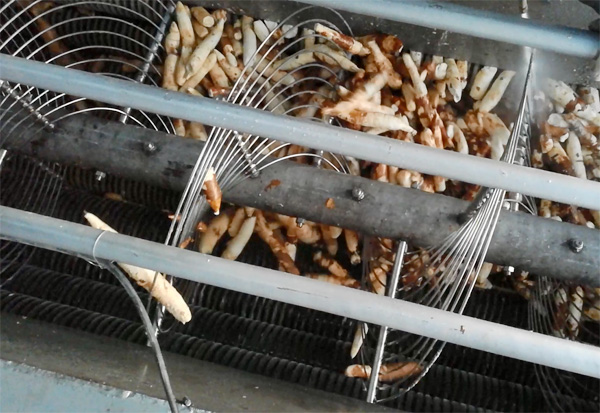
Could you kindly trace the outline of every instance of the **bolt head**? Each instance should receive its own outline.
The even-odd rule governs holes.
[[[148,142],[144,145],[144,149],[146,153],[152,153],[156,151],[157,147],[153,142]]]
[[[306,219],[301,218],[296,218],[296,223],[297,227],[302,228],[303,224],[304,226],[305,220]]]
[[[192,406],[192,401],[186,396],[184,396],[182,401],[183,401],[184,406],[188,407],[188,408]]]
[[[578,253],[582,251],[584,247],[584,242],[578,239],[569,239],[568,241],[568,245],[571,250],[575,253]]]
[[[101,181],[106,177],[106,173],[101,171],[96,171],[95,177],[97,181]]]
[[[364,191],[360,188],[357,187],[352,190],[352,196],[356,201],[360,201],[364,199],[365,195]]]

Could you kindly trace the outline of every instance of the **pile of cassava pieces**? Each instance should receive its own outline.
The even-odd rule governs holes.
[[[545,93],[539,93],[534,96],[537,105],[544,108],[547,114],[546,119],[540,126],[539,146],[534,151],[532,158],[533,167],[550,170],[559,173],[574,176],[581,179],[600,180],[600,148],[598,141],[600,134],[600,102],[598,89],[591,87],[578,87],[578,94],[569,86],[563,82],[547,79]],[[582,209],[575,206],[560,204],[546,200],[540,200],[539,211],[540,216],[587,226],[591,228],[600,227],[600,211]]]
[[[282,111],[297,116],[338,119],[343,126],[356,130],[448,150],[499,159],[511,133],[502,120],[491,112],[501,99],[515,73],[482,66],[476,73],[468,90],[469,62],[403,51],[403,41],[392,35],[376,34],[353,38],[322,24],[278,27],[278,23],[228,14],[225,10],[208,11],[201,7],[188,7],[178,2],[175,17],[164,44],[167,55],[164,66],[163,88],[204,97],[227,96],[241,77],[262,78],[259,82],[279,82],[282,89],[305,76],[317,76],[335,84],[335,94],[323,89],[322,82],[304,83],[303,88],[313,86],[315,91],[307,101],[303,98],[285,100]],[[221,256],[236,260],[254,232],[268,245],[279,262],[279,269],[301,276],[295,261],[298,242],[314,246],[313,261],[323,269],[321,273],[301,274],[323,281],[355,288],[361,286],[340,263],[340,254],[347,254],[352,265],[360,264],[359,235],[353,231],[307,221],[300,227],[295,218],[244,207],[221,208],[218,185],[212,168],[203,187],[209,203],[218,216],[197,225],[199,251],[210,254],[226,232],[231,238]],[[347,157],[351,173],[394,184],[473,200],[479,187],[386,165],[361,162]],[[367,285],[375,293],[384,294],[387,277],[395,258],[391,239],[378,239],[371,257]],[[405,285],[418,284],[429,257],[425,251],[407,257],[402,276]],[[402,363],[386,367],[379,372],[381,380],[395,380],[419,373],[422,368],[415,363]],[[203,126],[193,122],[174,120],[178,135],[205,140],[206,136]],[[345,374],[368,377],[367,368],[351,366]],[[310,149],[290,145],[277,156],[305,152]],[[305,105],[311,103],[315,108],[308,116],[305,111],[288,111],[289,107]],[[363,341],[358,333],[352,351],[354,358]],[[293,95],[296,90],[292,87],[282,92],[283,96]],[[285,48],[297,39],[301,48]],[[315,69],[315,62],[332,70]],[[195,240],[187,239],[182,246],[187,247]],[[331,199],[324,207],[335,208]],[[491,272],[492,265],[486,265],[483,271]],[[309,162],[300,156],[296,161]],[[335,73],[345,74],[336,78]]]
[[[547,78],[544,91],[534,95],[537,109],[542,108],[545,120],[539,127],[540,131],[538,146],[533,151],[532,162],[534,167],[577,177],[581,179],[600,180],[600,147],[598,143],[600,136],[600,101],[598,89],[591,87],[571,87],[563,82]],[[574,339],[579,336],[582,322],[600,322],[600,288],[572,285],[559,285],[552,298],[554,306],[552,329],[554,335]],[[546,218],[568,222],[593,228],[600,228],[600,211],[580,208],[574,205],[561,204],[547,200],[540,200],[538,206],[539,215]],[[527,296],[531,295],[530,291],[536,280],[526,280],[529,287],[526,291]]]

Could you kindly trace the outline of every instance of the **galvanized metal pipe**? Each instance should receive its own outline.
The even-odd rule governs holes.
[[[427,247],[439,244],[449,234],[458,229],[456,216],[468,207],[469,203],[445,196],[426,193],[359,177],[341,174],[284,161],[263,170],[258,178],[246,180],[223,194],[226,201],[356,230],[364,234],[405,240],[414,245]],[[32,130],[5,137],[6,148],[48,161],[91,168],[112,173],[116,175],[179,191],[184,189],[203,143],[158,132],[78,114],[60,121],[52,133],[33,125]],[[521,213],[502,212],[501,216],[487,256],[489,262],[506,265],[562,280],[600,286],[598,271],[600,267],[600,232],[589,228],[536,217]],[[569,239],[579,239],[584,245],[583,250],[575,254],[569,247]],[[361,189],[365,197],[359,202],[351,195],[354,189]],[[332,198],[337,206],[332,209],[323,207],[328,198]]]
[[[155,113],[240,131],[318,149],[347,155],[362,159],[481,185],[497,188],[592,209],[600,209],[600,183],[482,158],[367,134],[291,117],[277,115],[260,110],[208,99],[201,99],[188,95],[148,86],[0,54],[0,71],[3,79],[116,105],[130,107]]]
[[[371,374],[369,378],[367,390],[367,402],[372,403],[376,402],[376,395],[377,385],[379,382],[379,372],[381,368],[385,348],[387,340],[388,330],[388,326],[381,326],[380,329],[372,366]],[[407,250],[407,243],[401,240],[398,244],[393,270],[387,286],[386,297],[395,298],[403,264],[404,256]]]
[[[130,264],[170,274],[176,277],[284,302],[355,319],[501,355],[593,377],[600,378],[600,348],[589,345],[531,332],[392,298],[314,280],[164,245],[119,234],[100,231],[86,226],[6,207],[0,207],[0,238],[87,258],[108,260]]]
[[[597,57],[600,50],[597,33],[566,27],[524,20],[517,17],[470,8],[442,1],[418,0],[371,0],[367,1],[357,0],[300,0],[301,2],[395,21],[487,39],[545,50],[567,55],[591,58]]]

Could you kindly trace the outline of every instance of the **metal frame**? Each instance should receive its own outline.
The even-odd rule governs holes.
[[[2,78],[6,80],[108,103],[216,126],[246,132],[251,134],[336,153],[342,150],[345,155],[425,173],[519,193],[596,210],[600,209],[600,183],[535,169],[429,147],[335,127],[328,125],[280,115],[216,100],[203,99],[154,87],[106,77],[0,54],[0,69]]]
[[[372,371],[368,381],[367,394],[366,401],[370,403],[376,402],[377,392],[377,386],[379,382],[379,374],[382,364],[386,343],[387,345],[388,327],[386,326],[380,326],[378,337],[372,364]],[[397,292],[397,287],[399,282],[405,254],[407,250],[407,245],[405,241],[399,241],[396,251],[396,256],[389,283],[387,286],[386,296],[394,299]]]
[[[144,267],[196,282],[204,283],[355,319],[497,354],[593,377],[600,378],[600,348],[589,345],[531,332],[421,305],[292,275],[122,235],[98,230],[86,226],[0,206],[0,238],[61,252],[65,252],[88,259],[116,261]]]
[[[119,261],[147,267],[182,278],[282,301],[381,325],[380,344],[385,342],[385,333],[388,327],[535,363],[600,378],[600,348],[529,332],[369,293],[336,286],[161,245],[117,234],[102,232],[83,226],[0,206],[0,237],[50,249],[71,253],[88,259]],[[154,88],[0,55],[0,66],[2,79],[168,116],[180,117],[186,112],[186,119],[264,136],[318,149],[339,152],[340,148],[348,155],[436,175],[600,210],[600,184],[560,175],[434,149],[293,119],[219,102],[196,99]],[[367,2],[340,0],[302,0],[307,3],[459,33],[522,46],[528,46],[576,57],[598,58],[600,48],[595,35],[585,31],[530,22],[450,4],[388,0],[374,0]],[[373,396],[375,378],[368,392]],[[373,365],[378,366],[381,361],[378,355]],[[134,244],[135,251],[128,250]]]

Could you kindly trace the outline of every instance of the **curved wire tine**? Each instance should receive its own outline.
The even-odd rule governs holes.
[[[277,93],[272,96],[270,100],[263,105],[262,110],[270,107],[272,102],[277,102],[278,97],[294,87],[302,83],[314,80],[323,82],[325,85],[330,86],[333,90],[333,85],[329,82],[317,77],[309,76],[297,80],[292,84],[283,86]],[[313,91],[307,91],[301,90],[290,95],[279,101],[278,106],[269,110],[272,112],[284,103],[300,95],[308,93]],[[280,86],[281,80],[274,84],[264,93],[262,98],[254,106],[255,108],[261,105],[268,95],[278,88]],[[322,93],[317,93],[327,99],[328,97]],[[251,104],[256,95],[247,103]],[[270,78],[263,84],[267,84]],[[313,94],[317,94],[315,90]]]
[[[468,283],[471,287],[475,284],[470,280],[470,276],[464,277],[464,274],[471,274],[473,270],[473,266],[475,265],[479,268],[483,262],[483,257],[479,257],[478,259],[468,261],[471,263],[463,269],[461,276],[462,283],[451,283],[454,284],[462,284],[461,292],[458,294],[451,293],[450,296],[455,298],[450,300],[455,303],[451,305],[450,311],[453,311],[458,303],[462,302],[466,304],[470,290],[464,300],[461,300],[462,294],[462,290]],[[418,351],[417,349],[417,354],[421,354],[424,348],[428,346],[428,348],[421,360],[421,364],[432,350],[437,340],[433,340],[430,344],[430,339],[426,339],[421,336],[414,344],[412,347],[415,347],[419,342],[423,342]],[[437,351],[429,362],[421,375],[416,379],[414,385],[424,375],[435,362],[441,353],[443,347],[443,343],[441,348]],[[464,309],[464,304],[459,310],[460,314]],[[447,309],[448,305],[447,304],[441,307]]]
[[[536,365],[536,375],[541,387],[547,390],[546,392],[552,393],[552,401],[545,397],[547,403],[563,411],[565,403],[569,405],[565,398],[555,398],[553,394],[568,394],[573,397],[578,397],[572,389],[574,385],[587,391],[587,387],[578,381],[575,376],[570,374],[564,378],[564,374],[560,374],[554,369]],[[547,314],[541,314],[530,301],[529,312],[530,326],[535,331],[554,335],[554,322],[550,319],[554,317]],[[542,284],[548,285],[552,282],[544,277],[539,277],[539,282],[534,289],[534,295],[537,299],[549,301],[554,294],[545,294],[541,291],[546,287],[541,287]],[[541,308],[552,309],[554,306],[554,302],[550,302]],[[563,283],[556,283],[559,289],[568,289],[567,285]]]
[[[102,48],[111,49],[130,54],[132,54],[144,62],[145,58],[132,52],[127,51],[123,49],[112,46],[96,45],[91,45],[89,46],[82,46],[76,49],[71,49],[52,58],[46,61],[46,63],[53,63],[54,61],[64,57],[69,57],[77,51],[90,49],[95,50]],[[82,32],[75,32],[60,36],[49,42],[42,45],[25,57],[28,59],[32,59],[36,54],[50,45],[72,37],[75,37],[82,34]],[[95,34],[107,34],[122,38],[135,44],[151,53],[150,48],[137,40],[114,32],[104,31],[96,31]],[[65,67],[70,67],[70,65],[65,65]],[[32,38],[30,42],[35,41]]]
[[[95,107],[93,108],[79,109],[69,114],[69,116],[87,112],[100,111],[108,111],[123,114],[123,111],[110,107]],[[84,98],[78,98],[69,101],[46,112],[46,116],[50,118],[54,112],[64,109],[69,106],[75,105],[76,103],[88,100]],[[47,106],[50,106],[53,102],[61,99],[67,95],[64,94],[58,94],[58,95],[39,105],[37,109],[42,109]],[[143,111],[139,111],[149,123],[154,130],[160,130],[148,115]],[[22,118],[18,123],[17,122],[8,133],[10,135],[15,128],[22,124],[26,120]],[[41,98],[45,94],[49,91],[45,91],[34,99],[32,103]],[[119,78],[130,79],[120,75],[108,73],[108,75]],[[140,127],[144,127],[144,124],[135,118],[134,120]],[[52,119],[54,123],[67,117],[66,115],[58,119]],[[18,115],[15,113],[7,120],[9,121]],[[166,131],[168,129],[161,118]]]
[[[276,45],[272,45],[269,49],[261,58],[258,62],[254,63],[252,59],[250,60],[251,64],[245,67],[240,76],[234,85],[228,97],[228,101],[234,103],[238,103],[239,96],[245,91],[244,95],[241,102],[246,100],[250,91],[254,89],[258,81],[258,78],[262,78],[265,74],[277,60],[279,56],[281,56],[289,49],[294,47],[294,45],[310,37],[319,38],[324,38],[338,49],[342,50],[339,46],[323,36],[316,34],[302,36],[287,44],[275,55],[273,59],[268,59],[267,57]],[[289,61],[299,55],[313,52],[303,49],[287,57],[286,56],[282,63]],[[305,65],[304,65],[288,72],[280,79],[284,79],[297,71]],[[269,77],[270,80],[276,73],[278,69],[281,65],[272,68],[273,72]],[[252,66],[252,71],[244,77],[245,69]],[[246,79],[241,88],[237,87],[239,82],[242,78]],[[253,75],[257,77],[249,88],[248,81],[252,79]],[[257,73],[265,59],[268,61],[261,71]],[[256,54],[261,49],[257,48]],[[231,99],[234,93],[235,97]],[[265,44],[266,40],[262,43]]]
[[[430,267],[437,268],[448,265],[448,261],[451,260],[453,255],[457,249],[459,249],[462,243],[457,243],[456,241],[467,235],[471,229],[474,221],[471,219],[456,232],[449,235],[440,247],[427,250],[427,253],[433,253],[428,263],[424,266],[418,279],[422,279],[429,280],[430,277],[426,274]],[[407,287],[411,288],[411,292],[407,295],[405,299],[409,299],[415,296],[423,290],[427,289],[428,283],[424,283],[415,289],[410,285]],[[449,248],[452,251],[448,252]]]
[[[486,220],[490,218],[490,211],[486,210],[482,210],[477,216],[478,220],[473,226],[474,230],[466,236],[467,238],[461,242],[461,249],[459,259],[454,261],[455,265],[450,269],[453,275],[455,271],[460,271],[460,275],[452,277],[445,283],[442,293],[452,285],[452,288],[449,297],[440,308],[445,310],[449,310],[449,301],[452,302],[458,288],[461,287],[461,294],[464,287],[465,283],[470,282],[474,284],[476,278],[476,274],[472,275],[473,265],[479,258],[483,246],[482,242],[484,241],[486,228]],[[443,270],[439,278],[448,277],[447,272]],[[453,305],[450,311],[453,311],[454,307]],[[492,205],[491,202],[486,205]],[[474,279],[471,281],[471,276]]]
[[[91,49],[98,49],[94,46],[84,46],[74,50],[69,50],[68,52],[62,53],[52,58],[47,60],[46,63],[51,63],[60,58],[68,55],[76,53],[79,51]],[[122,49],[110,46],[106,46],[105,49],[113,50],[126,53],[142,59],[142,57],[132,52]],[[27,58],[31,58],[41,51],[41,50],[48,45],[46,44],[31,52]],[[79,61],[68,65],[65,67],[71,68],[82,63]],[[40,97],[50,93],[50,91],[45,91],[37,96]],[[32,88],[28,88],[27,91],[28,93],[32,91],[38,89]],[[57,39],[58,40],[74,35],[70,34]],[[123,79],[132,80],[127,77],[122,76]],[[157,72],[159,71],[153,66],[154,70]],[[22,46],[19,50],[23,50]],[[19,86],[18,84],[14,89]],[[47,43],[49,44],[53,42]],[[123,62],[124,64],[127,62]],[[28,41],[31,42],[32,40]],[[168,130],[167,128],[164,129]]]
[[[244,155],[243,146],[237,139],[227,139],[227,146],[224,151],[223,150],[218,160],[213,166],[217,172],[217,179],[221,182],[229,173],[228,165],[230,164],[233,159],[242,157]],[[234,131],[234,138],[236,135]]]
[[[303,153],[297,154],[287,155],[283,157],[274,159],[270,162],[260,167],[261,170],[266,168],[278,162],[286,160],[304,156],[305,157],[309,157],[320,158],[330,166],[337,172],[341,172],[333,163],[326,158],[316,154],[312,153]]]
[[[61,21],[42,30],[36,30],[37,34],[33,36],[30,40],[17,49],[16,53],[20,53],[28,43],[42,38],[43,48],[53,43],[59,42],[70,37],[78,35],[87,34],[87,31],[69,33],[65,35],[59,36],[49,42],[44,41],[43,36],[46,33],[52,31],[61,26],[65,26],[71,23],[89,20],[111,21],[128,26],[138,30],[146,35],[150,39],[155,38],[152,34],[132,23],[125,20],[109,16],[79,16]],[[123,38],[136,44],[141,47],[151,51],[151,48],[135,39],[114,31],[93,30],[88,33],[101,34],[106,34]],[[34,25],[36,20],[54,12],[59,9],[67,6],[58,6],[60,7],[50,9],[40,14],[30,21],[26,27],[30,25]],[[17,31],[0,46],[1,51],[11,39],[15,36]]]
[[[33,22],[27,13],[29,9],[33,8],[37,3],[33,3],[20,8],[20,11],[15,11],[15,15],[10,19],[7,20],[0,28],[0,33],[4,33],[5,30],[13,25],[13,21],[14,22],[24,15],[29,17],[25,20],[30,20],[30,24]],[[22,26],[14,31],[12,35],[7,38],[0,46],[0,51],[11,41],[24,30],[28,29],[26,24],[26,26]],[[15,3],[7,2],[5,7],[2,10],[3,13],[5,8],[13,5]],[[41,15],[47,14],[46,12]],[[5,16],[5,14],[1,15]]]
[[[182,221],[184,218],[183,212],[189,210],[189,205],[196,196],[197,186],[197,179],[203,179],[201,185],[203,185],[206,173],[204,169],[207,160],[206,153],[210,153],[211,147],[216,135],[222,134],[222,128],[213,128],[207,138],[206,144],[204,145],[192,171],[191,176],[184,190],[180,201],[175,212],[175,216],[180,216]],[[165,244],[168,245],[178,245],[178,239],[183,228],[181,224],[176,220],[172,220],[166,237]],[[202,173],[202,178],[200,177]]]
[[[29,19],[32,23],[39,18],[43,18],[48,15],[56,13],[57,11],[71,9],[92,4],[104,4],[100,1],[94,0],[84,0],[77,2],[72,2],[64,4],[56,4],[51,8],[40,13],[32,19]],[[118,4],[114,4],[114,7],[129,12],[136,14],[140,19],[145,21],[156,29],[160,27],[152,20],[129,7]],[[36,2],[21,8],[22,12],[7,22],[0,29],[1,32],[16,19],[23,14],[27,14],[28,10],[31,10],[35,5],[41,2]],[[116,19],[116,18],[109,16],[78,16],[89,18]],[[17,34],[22,30],[20,29],[7,39],[7,41],[11,40]],[[5,46],[6,42],[0,45],[0,50]],[[131,24],[125,20],[117,19],[128,24]]]
[[[264,153],[264,150],[271,144],[272,140],[267,138],[261,138],[264,140],[250,153],[260,155],[260,153]],[[256,161],[256,157],[255,156],[252,160],[253,163],[258,163],[261,161]],[[288,113],[292,110],[294,110],[293,107],[292,109],[285,112],[284,114]],[[295,95],[299,95],[303,92],[299,92]],[[318,93],[316,92],[310,91],[312,92],[310,93]],[[263,145],[267,145],[264,148]]]
[[[259,80],[255,78],[254,82],[250,88],[245,88],[246,92],[244,98],[241,100],[245,101],[248,96],[250,92],[254,87]],[[257,145],[260,149],[263,145],[266,148],[262,148],[261,151],[263,151],[270,146],[270,143],[266,144],[266,145],[265,146],[264,143]],[[240,77],[234,86],[234,87],[230,93],[230,97],[233,92],[236,88],[237,85],[239,85],[240,79],[243,77]],[[244,82],[244,86],[248,85],[248,82],[251,77],[247,76]],[[241,91],[244,90],[244,87],[237,93],[236,99],[234,99],[234,103],[236,101],[239,96]],[[261,73],[259,76],[262,76],[266,70],[266,67]],[[285,143],[284,145],[280,145],[279,149],[280,148],[284,147],[287,145]],[[268,39],[261,45],[261,50],[264,45]],[[256,97],[259,92],[260,90],[258,91],[254,92]],[[274,76],[270,76],[267,80],[268,81]],[[264,88],[265,84],[264,82],[261,88],[261,89]],[[225,162],[228,163],[232,160],[231,159],[230,157],[229,160]],[[265,57],[264,55],[261,59],[261,61],[263,61]],[[273,46],[276,46],[274,45],[268,50],[272,50]],[[247,71],[245,67],[243,73]],[[280,81],[278,81],[278,84],[283,83]],[[255,56],[257,52],[258,53],[259,48],[255,53]],[[225,158],[221,157],[221,161]],[[279,55],[283,52],[281,52],[277,55]],[[286,50],[285,47],[284,50]]]
[[[474,234],[476,238],[471,238],[477,247],[474,249],[470,248],[470,242],[463,244],[469,252],[466,265],[463,264],[465,257],[455,261],[454,267],[458,268],[463,267],[460,277],[458,277],[463,281],[456,283],[452,278],[447,285],[455,285],[450,294],[450,299],[445,301],[441,308],[450,307],[451,311],[455,310],[460,303],[459,312],[463,311],[471,291],[474,285],[474,279],[471,281],[471,274],[475,266],[478,272],[483,262],[482,250],[487,250],[501,207],[500,201],[504,195],[503,191],[496,190],[492,200],[486,203],[485,207],[477,214],[476,219],[481,218],[484,222],[483,227],[477,226],[480,230],[478,234]],[[419,339],[411,346],[410,351],[417,343],[422,342],[417,354],[420,354],[427,346],[428,348],[421,360],[423,362],[433,349],[435,341],[429,344],[428,338],[423,340]],[[437,352],[436,352],[423,371],[413,382],[413,387],[417,382],[427,372],[440,355],[443,348],[443,343]],[[469,286],[463,300],[463,291],[468,284]],[[456,295],[456,291],[460,284],[460,292]],[[476,256],[475,260],[472,259],[474,254]],[[448,274],[445,270],[442,275]],[[467,277],[463,276],[467,273]]]
[[[347,29],[351,36],[353,36],[352,30],[350,26],[340,13],[335,10],[331,8],[318,6],[310,6],[298,11],[300,12],[305,11],[309,9],[315,8],[319,8],[327,10],[332,12],[345,24]],[[281,22],[270,32],[269,36],[264,41],[268,41],[271,35],[281,29],[287,24],[286,22],[294,17],[296,13],[289,16]],[[307,23],[313,22],[314,18],[313,20],[306,20],[293,26],[286,31],[282,33],[282,37],[284,37],[286,33],[295,29],[299,28]],[[339,27],[327,20],[321,21],[326,24],[330,27],[339,32],[343,32]]]
[[[282,21],[265,39],[257,48],[249,59],[250,65],[246,65],[242,71],[240,78],[236,81],[227,100],[235,103],[239,97],[240,91],[247,88],[247,81],[239,90],[238,88],[240,80],[248,74],[247,69],[251,66],[253,71],[271,52],[278,45],[279,39],[275,41],[263,55],[259,61],[255,63],[256,57],[264,46],[268,46],[268,44],[273,38],[278,29],[282,27],[299,14],[311,9],[318,8],[315,6],[308,6],[294,12]],[[337,30],[340,31],[336,26],[322,19],[310,19],[294,25],[292,29],[299,28],[306,24],[319,22],[329,24]],[[352,33],[349,25],[338,12],[332,9],[327,9],[333,12],[344,22],[350,33]],[[238,89],[238,92],[233,100],[231,100],[233,91]],[[291,43],[294,44],[309,36],[304,36]],[[289,45],[277,54],[278,57],[283,51],[288,49]]]
[[[262,86],[255,93],[254,95],[249,102],[246,102],[247,105],[251,105],[256,97],[264,86],[268,83],[268,81],[272,78],[273,74],[262,84]],[[269,92],[278,86],[282,81],[282,79],[280,79],[277,83],[270,88],[266,93],[270,93]],[[266,94],[265,95],[265,96],[257,102],[254,106],[254,107],[258,107],[268,95]],[[284,93],[284,91],[288,88],[286,87],[277,95],[273,97],[272,97],[270,102],[274,100],[279,94]],[[279,103],[276,107],[272,108],[272,110],[276,110],[279,106]],[[269,103],[268,102],[265,106],[265,107],[269,105]],[[252,162],[250,162],[250,167],[252,166]],[[243,150],[244,153],[247,154],[247,152]],[[268,141],[268,139],[265,140]],[[280,104],[282,103],[281,101]]]
[[[40,112],[39,108],[37,108],[30,104],[29,100],[23,98],[16,93],[12,92],[12,90],[7,86],[5,82],[0,82],[0,87],[6,94],[7,98],[10,97],[14,100],[14,103],[10,105],[8,109],[10,109],[18,103],[21,107],[21,110],[13,115],[15,116],[19,113],[24,110],[28,112],[30,116],[33,116],[35,120],[43,123],[45,127],[53,128],[54,126],[44,113]],[[0,116],[1,118],[5,116]]]
[[[282,55],[285,51],[301,40],[295,40],[287,45],[280,51],[276,55],[272,60],[267,59],[267,54],[263,55],[261,59],[256,64],[252,64],[253,60],[250,60],[251,64],[245,67],[244,70],[249,67],[252,67],[252,71],[245,76],[242,70],[242,74],[235,83],[228,97],[229,102],[241,104],[247,101],[249,93],[252,91],[264,76],[278,56]],[[264,87],[264,82],[267,82],[278,72],[276,67],[271,74],[261,84],[261,88]],[[237,88],[238,83],[243,77],[245,80],[241,88]],[[260,66],[266,59],[268,61],[262,70],[258,73]],[[302,50],[291,56],[293,57],[302,53],[305,51]],[[285,80],[286,76],[291,76],[291,73],[287,73],[281,78]],[[244,95],[239,102],[238,100],[242,93],[244,93]],[[252,84],[248,87],[248,82],[253,80]],[[234,93],[236,94],[232,100],[231,97]]]
[[[254,177],[258,173],[256,166],[251,156],[251,152],[249,150],[252,146],[252,142],[249,146],[248,143],[252,135],[248,135],[248,136],[244,141],[244,136],[247,134],[239,134],[238,132],[234,132],[235,137],[238,141],[238,144],[241,148],[241,156],[235,160],[235,164],[231,166],[231,169],[227,169],[227,175],[223,182],[223,185],[226,185],[229,180],[233,179],[236,175],[244,173],[244,168],[249,168]],[[255,137],[254,142],[261,138],[259,137]]]
[[[61,94],[46,101],[45,103],[35,106],[37,110],[43,109],[47,105],[54,102],[54,101],[64,97],[64,94]],[[37,100],[41,100],[44,95],[50,93],[46,90],[28,102],[33,107]],[[29,87],[25,94],[21,95],[21,99],[27,100],[27,97],[30,91],[35,88]],[[13,120],[20,112],[20,111],[12,114],[5,122],[9,122]],[[9,132],[9,134],[12,133],[15,128],[25,121],[25,118],[22,118]],[[4,113],[10,114],[9,110],[17,103],[16,99],[15,102],[8,107]],[[49,119],[49,113],[46,113],[44,116]]]
[[[180,203],[181,209],[178,207],[176,215],[183,217],[177,222],[173,221],[172,226],[175,232],[173,242],[178,244],[182,232],[184,228],[184,222],[189,215],[192,207],[192,203],[197,202],[201,195],[200,189],[204,183],[209,166],[213,163],[216,155],[220,150],[223,144],[233,131],[218,129],[213,129],[210,134],[197,162],[192,175],[186,187],[186,191]],[[172,234],[171,229],[168,236],[170,240]],[[189,229],[191,224],[185,225]],[[207,156],[205,150],[209,151]],[[196,210],[196,215],[200,213]],[[223,138],[226,133],[227,135]]]
[[[142,7],[158,19],[162,17],[168,10],[168,5],[175,7],[175,4],[173,0],[166,0],[166,5],[164,0],[156,0],[158,1],[146,2],[147,1],[133,3]],[[90,8],[94,11],[100,9],[100,12],[107,13],[107,9],[115,8],[120,9],[123,7],[113,7],[119,4],[119,0],[115,0],[111,1],[103,0],[99,2],[97,0],[92,3],[88,2],[81,8],[87,8],[91,5],[98,4],[99,8]],[[137,16],[146,16],[135,8],[128,8],[124,10],[128,14],[130,13]],[[163,11],[155,9],[154,5],[160,6]],[[146,17],[152,21],[151,17]]]
[[[334,171],[339,173],[343,172],[327,159],[317,154],[311,153],[301,153],[297,154],[287,155],[279,158],[271,158],[271,161],[265,164],[258,166],[258,170],[261,171],[277,163],[282,161],[289,160],[300,157],[308,157],[319,158],[330,166],[331,166]],[[231,181],[230,185],[227,186],[227,190],[228,189],[232,188],[250,177],[247,175],[238,175],[235,180]]]
[[[473,267],[476,263],[478,268],[483,262],[483,258],[471,260],[469,256],[470,265],[462,265],[463,269],[460,276],[463,282],[456,283],[452,280],[446,285],[452,285],[456,286],[451,293],[449,298],[441,308],[452,306],[452,311],[460,301],[466,302],[466,300],[461,300],[463,290],[465,285],[468,284],[474,285],[474,281],[469,283],[470,273],[472,273]],[[427,348],[424,355],[420,358],[420,364],[424,364],[425,367],[419,376],[415,378],[409,378],[414,381],[411,386],[408,387],[408,389],[412,388],[427,372],[435,362],[441,353],[443,347],[443,343],[438,351],[434,353],[432,359],[424,363],[425,360],[431,352],[437,341],[421,337],[407,349],[404,350],[408,353],[418,346],[420,347],[415,354],[422,354],[423,350]],[[458,284],[462,284],[461,292],[457,295],[455,294]],[[455,261],[459,269],[463,262],[464,256],[463,259]],[[461,306],[461,313],[465,306]],[[480,248],[483,248],[483,244],[480,244]],[[471,257],[474,251],[471,249]],[[469,276],[464,277],[465,274],[469,274]],[[403,383],[405,379],[400,382]],[[446,271],[444,274],[448,274]]]
[[[46,63],[53,63],[54,61],[73,53],[85,52],[89,50],[96,51],[102,51],[106,50],[113,51],[130,56],[143,62],[145,61],[145,57],[132,51],[126,49],[108,45],[87,45],[75,48],[46,60]],[[101,57],[90,58],[85,60],[81,59],[64,67],[72,68],[78,65],[95,61],[97,59],[103,58]],[[106,59],[113,59],[114,63],[122,64],[131,62],[121,61],[117,59],[121,56],[115,56],[107,55]],[[149,65],[157,75],[161,75],[161,74],[157,67],[153,64]],[[158,60],[162,62],[159,55]]]

